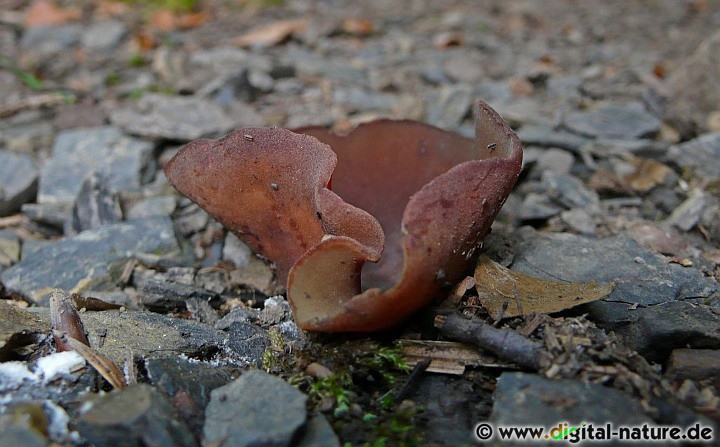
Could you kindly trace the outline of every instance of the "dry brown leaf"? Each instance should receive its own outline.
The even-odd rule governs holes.
[[[356,18],[352,19],[345,19],[342,24],[342,28],[343,32],[353,35],[362,36],[371,35],[374,31],[374,26],[372,22],[368,20],[364,19],[359,19]]]
[[[502,367],[504,368],[515,367],[500,361],[491,356],[482,354],[477,348],[467,344],[455,342],[424,340],[399,340],[408,365],[411,368],[421,361],[430,360],[430,364],[425,371],[445,374],[462,375],[466,366]]]
[[[79,19],[82,14],[81,10],[76,8],[60,8],[51,0],[36,0],[28,10],[25,17],[25,28],[48,26],[64,24],[69,21]]]
[[[476,287],[481,303],[494,319],[503,318],[534,313],[554,313],[583,304],[598,300],[610,294],[613,289],[614,284],[598,284],[594,282],[563,284],[531,277],[512,271],[484,256],[480,256],[474,275],[477,282]],[[501,313],[505,302],[507,302],[507,308]]]
[[[671,170],[669,167],[655,160],[638,157],[634,157],[632,161],[636,171],[622,179],[635,191],[645,192],[650,190],[657,185],[663,183]]]
[[[116,389],[122,389],[126,387],[126,384],[123,372],[120,369],[114,362],[83,343],[73,338],[67,337],[66,342],[69,347],[77,352],[92,366]]]
[[[301,19],[297,20],[287,20],[277,21],[265,26],[260,27],[240,36],[232,41],[233,43],[240,46],[255,46],[253,45],[269,46],[276,45],[283,42],[294,34],[304,31],[309,24],[308,20]]]
[[[151,26],[160,31],[171,31],[177,29],[187,29],[196,27],[206,22],[209,17],[205,14],[201,12],[182,14],[176,14],[169,10],[158,10],[151,14],[148,20]]]

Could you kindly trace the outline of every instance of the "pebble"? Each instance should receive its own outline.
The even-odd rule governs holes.
[[[261,371],[248,371],[229,384],[211,391],[211,400],[206,410],[206,420],[203,432],[205,444],[220,447],[283,446],[290,446],[292,441],[307,424],[306,407],[307,396],[288,384],[284,380]]]
[[[671,214],[666,221],[668,223],[684,231],[688,231],[694,227],[701,220],[706,203],[705,193],[700,190],[694,190],[687,199],[678,206]]]
[[[720,141],[720,132],[714,132],[705,134],[686,142],[679,144],[670,147],[666,159],[667,163],[674,165],[686,170],[696,178],[713,182],[720,180]]]
[[[93,23],[85,29],[81,39],[82,46],[89,51],[103,52],[114,51],[128,33],[127,27],[122,22],[114,20],[108,20]]]
[[[547,170],[542,172],[542,182],[546,186],[549,196],[555,201],[568,209],[592,207],[597,208],[600,204],[598,193],[589,188],[579,179],[569,174],[565,174]]]
[[[18,236],[13,230],[6,229],[4,230],[0,230],[0,269],[6,268],[17,262],[20,258],[21,250],[20,238]]]
[[[131,191],[139,191],[144,181],[143,174],[151,166],[154,144],[125,136],[116,127],[100,127],[84,129],[63,131],[58,136],[54,143],[52,156],[43,167],[40,178],[38,204],[71,204],[78,195],[85,177],[92,171],[96,171],[107,178],[108,185],[116,192]]]
[[[602,103],[587,111],[574,112],[567,115],[563,122],[565,127],[578,134],[596,138],[606,138],[629,139],[652,137],[660,131],[661,120],[648,112],[641,102],[630,102],[628,103]]]
[[[20,210],[22,204],[33,201],[37,192],[37,185],[39,172],[33,159],[26,155],[18,154],[7,151],[0,150],[0,216],[6,216]]]
[[[141,253],[169,253],[180,252],[171,221],[165,218],[153,218],[99,227],[65,239],[51,245],[45,246],[23,258],[20,262],[1,273],[0,277],[6,289],[27,297],[36,303],[47,300],[52,287],[80,293],[84,290],[115,290],[123,265],[127,259]]]
[[[122,214],[118,197],[110,188],[106,179],[96,172],[92,172],[89,176],[85,178],[64,227],[64,235],[73,235],[94,228],[115,223],[121,220]]]
[[[138,219],[143,219],[153,217],[169,217],[174,211],[176,207],[176,198],[173,196],[160,196],[143,199],[133,205],[129,210],[127,214],[127,220]]]
[[[236,123],[226,115],[222,109],[211,101],[189,97],[182,97],[157,94],[146,94],[139,101],[126,107],[115,111],[110,114],[110,121],[130,134],[154,138],[162,138],[175,141],[189,141],[204,137],[219,137],[233,129]]]
[[[471,105],[473,101],[472,87],[460,84],[442,86],[438,91],[430,95],[426,102],[427,103],[426,122],[432,125],[449,130],[455,130],[469,113]]]
[[[146,384],[138,384],[119,391],[94,397],[84,402],[81,406],[77,426],[79,432],[90,443],[98,447],[133,446],[149,445],[175,447],[196,447],[198,444],[187,426],[171,403],[163,394]]]

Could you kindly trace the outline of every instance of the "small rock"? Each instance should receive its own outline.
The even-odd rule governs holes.
[[[0,150],[0,216],[5,216],[20,210],[21,205],[34,199],[37,191],[38,175],[38,170],[33,159],[28,156]]]
[[[289,446],[298,433],[307,423],[306,407],[307,396],[302,393],[279,378],[260,371],[248,371],[235,381],[213,391],[211,401],[206,410],[206,420],[204,430],[204,444],[220,447],[231,446],[237,447],[266,446]]]
[[[633,139],[654,136],[660,131],[661,120],[646,111],[642,103],[636,102],[628,103],[601,103],[590,110],[571,113],[564,119],[564,125],[570,130],[579,134],[595,138]]]
[[[126,108],[115,111],[110,116],[111,122],[132,134],[149,137],[181,141],[188,141],[204,137],[215,137],[223,135],[235,127],[234,121],[227,117],[220,107],[209,101],[190,97],[176,97],[158,94],[146,94],[136,103]]]
[[[18,263],[3,272],[0,277],[7,290],[22,294],[36,302],[46,299],[53,287],[79,293],[85,290],[115,290],[124,264],[126,260],[141,253],[165,254],[179,252],[179,248],[170,219],[154,218],[106,226],[86,231],[78,235],[64,239],[30,254]]]
[[[546,170],[561,174],[569,174],[574,162],[574,158],[572,154],[565,150],[554,148],[550,148],[541,153],[537,160],[537,169],[544,171]]]
[[[127,28],[122,22],[114,20],[106,20],[108,21],[94,22],[84,30],[81,41],[84,48],[91,51],[105,52],[114,50],[121,42],[127,33]]]
[[[557,130],[550,126],[546,125],[525,125],[518,130],[517,134],[524,145],[533,145],[545,147],[555,147],[568,150],[574,152],[578,152],[589,140],[588,138],[562,130]]]
[[[198,288],[193,283],[187,284],[174,280],[168,275],[147,271],[143,273],[137,272],[134,275],[134,285],[140,292],[139,298],[141,303],[149,309],[160,311],[167,311],[185,307],[188,300],[195,298],[208,302],[213,301],[217,301],[218,295]]]
[[[226,269],[214,267],[209,267],[199,270],[196,275],[195,280],[197,285],[205,290],[215,293],[220,294],[224,292],[230,288],[229,281],[229,275]]]
[[[459,82],[474,83],[478,83],[488,78],[483,68],[485,65],[482,59],[475,51],[459,50],[445,61],[443,65],[445,73],[451,78]]]
[[[665,375],[675,380],[683,380],[687,379],[699,381],[707,379],[713,379],[718,380],[720,377],[720,350],[702,349],[684,349],[676,349],[671,353]]]
[[[45,225],[62,229],[66,221],[68,220],[70,213],[66,208],[58,205],[44,205],[31,203],[27,203],[21,206],[22,213],[33,221]]]
[[[599,205],[599,197],[597,193],[589,188],[579,179],[569,174],[563,174],[551,171],[544,171],[542,174],[542,181],[546,186],[548,190],[548,194],[557,202],[569,209],[590,207],[597,208]]]
[[[271,297],[263,302],[264,307],[260,315],[260,321],[266,325],[272,325],[291,320],[293,316],[291,308],[288,301],[281,296]]]
[[[6,301],[0,299],[0,362],[17,358],[17,353],[15,350],[27,345],[34,344],[45,338],[49,332],[50,326],[49,319],[46,321],[39,317],[25,310],[20,309],[7,303]]]
[[[667,163],[675,165],[680,167],[699,179],[714,181],[720,180],[720,163],[717,162],[720,158],[720,132],[715,132],[702,135],[692,140],[676,145],[670,147],[666,159]]]
[[[698,349],[720,349],[720,314],[717,309],[704,305],[681,301],[672,301],[657,305],[634,310],[636,321],[632,324],[618,327],[616,331],[626,345],[652,361],[663,363],[672,350],[688,347]]]
[[[69,217],[64,226],[65,235],[73,235],[94,228],[115,223],[121,220],[122,214],[118,198],[110,188],[106,180],[98,172],[92,172],[84,181],[74,203]]]
[[[223,247],[222,258],[225,261],[233,263],[237,269],[244,269],[250,262],[250,260],[253,255],[251,249],[235,235],[231,233],[228,233],[225,238],[225,242]]]
[[[40,158],[47,150],[51,146],[55,136],[55,130],[52,124],[46,121],[34,121],[26,124],[18,124],[5,128],[0,125],[0,142],[4,143],[4,147],[9,151],[19,154],[38,156]]]
[[[306,425],[303,437],[298,443],[296,447],[340,447],[340,442],[327,419],[321,414],[319,414],[309,419]]]
[[[271,343],[269,335],[267,331],[249,322],[235,321],[229,325],[228,330],[229,334],[227,346],[242,362],[257,366],[261,365],[263,353],[267,350]]]
[[[273,271],[261,260],[255,256],[252,256],[248,264],[244,268],[233,270],[230,274],[231,284],[247,287],[254,289],[268,296],[272,295],[276,288]]]
[[[439,91],[435,93],[428,99],[427,104],[426,120],[429,124],[446,129],[455,130],[462,122],[469,112],[473,100],[472,87],[460,84],[454,84],[441,87]]]
[[[666,222],[684,231],[688,231],[694,227],[701,219],[706,203],[705,194],[700,190],[694,190],[687,199],[674,210],[668,218]]]
[[[42,169],[38,198],[40,204],[71,204],[79,193],[85,176],[95,170],[107,178],[109,186],[117,192],[130,191],[139,191],[144,179],[143,174],[151,163],[154,144],[125,136],[118,130],[111,127],[94,128],[65,131],[61,132],[55,142],[52,156]]]
[[[210,217],[205,210],[201,209],[198,205],[193,204],[181,210],[175,221],[175,227],[180,234],[186,237],[204,230],[210,220]]]
[[[34,60],[40,60],[53,57],[70,50],[78,44],[81,38],[83,27],[77,24],[41,27],[34,27],[26,30],[22,34],[20,45],[22,49],[32,56]]]
[[[225,345],[225,335],[210,326],[192,321],[145,311],[130,311],[111,310],[96,312],[86,312],[81,315],[87,331],[90,345],[119,365],[124,363],[128,348],[132,349],[136,358],[181,355],[204,358],[222,349]]]
[[[215,326],[217,329],[224,330],[228,329],[234,323],[245,323],[258,322],[260,310],[255,308],[241,306],[233,309],[226,315],[217,322]]]
[[[216,311],[213,309],[208,300],[196,297],[192,297],[186,300],[185,304],[193,319],[199,322],[213,326],[218,322],[219,318]]]
[[[586,209],[580,208],[576,208],[562,212],[560,216],[563,222],[567,224],[571,230],[581,234],[594,235],[597,227],[597,219],[590,214]]]
[[[127,219],[142,219],[152,217],[169,217],[174,211],[176,207],[176,199],[172,196],[160,196],[158,197],[152,197],[141,200],[132,206],[128,212]]]
[[[11,230],[0,230],[0,269],[8,267],[17,262],[20,258],[20,240],[17,234]]]
[[[494,405],[489,421],[495,425],[516,426],[532,426],[555,427],[562,422],[566,422],[572,426],[578,426],[583,423],[604,427],[606,423],[620,424],[632,426],[653,422],[650,418],[644,414],[643,408],[639,401],[620,391],[599,384],[567,379],[551,380],[538,375],[519,372],[505,372],[498,378],[497,387],[493,394]],[[606,445],[618,446],[626,444],[610,441]],[[525,445],[518,442],[511,445]]]
[[[20,404],[10,405],[3,414],[0,414],[0,431],[3,446],[42,447],[50,446],[50,443],[42,429],[47,429],[47,419],[41,407],[35,404],[27,403],[18,403]]]
[[[77,421],[78,430],[83,437],[96,447],[135,446],[153,445],[193,447],[198,445],[190,430],[166,397],[148,385],[141,384],[90,399],[81,408],[81,413]]]
[[[520,207],[520,219],[524,221],[545,220],[560,213],[563,209],[552,202],[553,201],[545,194],[540,194],[531,192],[526,195]]]

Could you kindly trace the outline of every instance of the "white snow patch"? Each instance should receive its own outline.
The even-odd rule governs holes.
[[[36,367],[36,373],[38,377],[46,383],[60,377],[69,375],[83,368],[86,363],[85,359],[75,351],[65,351],[48,355],[37,360]]]
[[[33,381],[37,380],[36,376],[29,370],[26,363],[17,361],[0,363],[0,393],[4,393],[10,390],[16,390],[26,381]]]

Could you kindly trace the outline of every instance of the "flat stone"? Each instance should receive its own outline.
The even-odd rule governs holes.
[[[176,207],[176,198],[173,196],[159,196],[144,199],[134,204],[128,212],[127,217],[129,219],[142,219],[152,217],[168,217],[172,214]]]
[[[190,97],[178,97],[159,94],[147,94],[134,104],[109,114],[112,123],[130,133],[136,135],[180,141],[188,141],[204,137],[219,137],[235,128],[235,122],[228,117],[220,107],[209,101]]]
[[[37,191],[38,175],[38,170],[33,159],[27,155],[17,154],[8,151],[0,150],[0,216],[6,216],[19,210],[22,204],[33,200]]]
[[[537,160],[537,168],[541,170],[547,170],[561,174],[568,174],[573,166],[574,160],[574,156],[569,152],[561,149],[553,148],[549,148],[540,154]]]
[[[110,310],[97,312],[84,312],[82,316],[91,346],[121,366],[124,362],[129,347],[137,358],[171,356],[206,357],[223,348],[225,343],[225,335],[210,326],[196,322],[145,311],[131,311]]]
[[[585,383],[581,381],[567,379],[551,380],[538,375],[519,372],[506,372],[501,374],[497,381],[497,386],[493,394],[494,405],[489,421],[495,425],[556,427],[560,423],[568,423],[570,427],[577,426],[584,423],[604,428],[606,423],[628,426],[652,423],[651,419],[645,415],[641,403],[621,391],[595,383]],[[614,446],[627,445],[620,441],[610,441],[603,445]],[[523,443],[517,441],[508,445],[527,445],[527,441]]]
[[[0,269],[8,267],[19,260],[21,251],[20,239],[14,231],[5,229],[7,230],[0,230]]]
[[[145,365],[151,384],[160,389],[171,398],[182,392],[187,394],[200,408],[204,409],[210,401],[210,395],[211,391],[229,383],[239,371],[230,367],[220,367],[206,363],[194,361],[181,357],[146,358]],[[199,415],[204,418],[204,414]]]
[[[306,407],[307,396],[288,384],[284,380],[260,371],[248,371],[235,381],[218,389],[213,390],[211,400],[206,410],[206,420],[204,428],[204,444],[208,446],[225,447],[229,446],[240,447],[262,446],[273,447],[290,446],[293,440],[307,422]]]
[[[426,121],[430,124],[438,127],[450,130],[455,130],[462,122],[469,112],[474,98],[472,86],[460,84],[453,84],[442,87],[428,98],[427,103]]]
[[[698,349],[720,349],[720,308],[680,301],[673,301],[657,305],[638,309],[634,312],[636,320],[633,324],[620,327],[615,331],[628,346],[652,361],[659,362],[664,362],[673,350],[687,347]]]
[[[0,141],[4,144],[4,148],[15,153],[29,155],[37,155],[42,153],[51,146],[55,136],[55,131],[52,124],[46,121],[35,121],[27,123],[18,124],[5,128],[0,125]]]
[[[122,22],[113,20],[102,21],[94,22],[84,30],[81,41],[84,48],[91,51],[110,51],[115,49],[121,42],[128,32],[127,28]]]
[[[534,192],[530,192],[524,198],[519,210],[519,216],[522,221],[545,220],[562,212],[563,208],[555,204],[547,194],[539,194]]]
[[[671,353],[665,375],[675,380],[683,380],[688,379],[698,381],[708,379],[720,380],[720,350],[704,349],[693,349],[682,348],[673,350]]]
[[[20,45],[23,49],[31,54],[38,59],[51,57],[74,47],[79,43],[83,29],[81,25],[77,24],[70,24],[66,25],[29,28],[23,33]]]
[[[27,311],[13,306],[0,299],[0,362],[17,358],[17,355],[14,350],[30,344],[33,344],[43,339],[50,329],[49,320],[47,321]]]
[[[552,199],[568,209],[576,208],[599,207],[599,197],[596,191],[589,188],[579,179],[569,174],[560,173],[547,170],[542,172],[542,181],[548,190],[548,194]]]
[[[186,302],[191,299],[195,298],[207,301],[217,301],[218,295],[199,288],[192,284],[185,284],[167,277],[166,275],[154,273],[150,271],[143,275],[136,275],[134,283],[136,287],[140,292],[139,298],[141,303],[150,309],[158,311],[167,311],[186,307]]]
[[[251,364],[259,367],[261,365],[262,355],[271,344],[270,338],[267,331],[247,321],[237,321],[230,323],[227,330],[229,334],[227,343],[227,347],[244,363]]]
[[[145,384],[140,384],[128,388],[92,398],[86,401],[82,407],[77,423],[79,433],[92,444],[98,447],[130,446],[134,447],[149,446],[172,446],[193,447],[198,445],[190,430],[167,398],[160,392]]]
[[[36,302],[40,302],[47,298],[52,288],[59,288],[71,292],[80,293],[85,290],[117,290],[116,285],[122,272],[122,268],[126,260],[143,253],[164,254],[179,252],[179,246],[170,220],[166,218],[154,218],[145,220],[139,220],[96,228],[62,240],[54,244],[41,248],[25,257],[17,264],[2,272],[0,277],[7,290],[21,294]]]
[[[666,158],[667,162],[680,167],[699,179],[714,181],[720,180],[720,132],[715,132],[702,135],[692,140],[679,144],[670,147]]]
[[[118,129],[111,127],[100,127],[60,132],[55,142],[52,156],[43,167],[40,180],[38,202],[42,204],[70,204],[75,200],[81,188],[83,180],[90,172],[95,171],[106,177],[110,187],[117,192],[130,191],[140,191],[143,180],[143,174],[151,162],[154,147],[152,143],[124,136]]]
[[[564,126],[570,130],[579,134],[595,138],[607,138],[630,139],[654,136],[660,131],[661,120],[648,112],[641,102],[629,102],[627,103],[602,103],[587,111],[574,112],[567,115],[564,120]]]
[[[45,204],[27,203],[22,205],[21,210],[23,214],[33,221],[46,225],[62,229],[69,217],[70,211],[64,206],[57,204],[51,205]]]
[[[223,260],[233,263],[237,269],[241,269],[245,267],[250,263],[250,259],[253,255],[251,249],[235,235],[231,233],[228,233],[225,238],[222,255]]]
[[[666,222],[686,232],[693,228],[700,220],[706,205],[706,195],[700,190],[694,190],[687,199],[678,206],[667,219]]]
[[[306,425],[303,438],[298,442],[297,447],[338,447],[341,445],[339,440],[328,421],[322,414],[319,414],[309,419]]]
[[[720,289],[718,283],[704,276],[700,270],[668,263],[666,258],[626,237],[615,237],[595,239],[564,233],[542,233],[528,227],[524,227],[509,236],[515,255],[511,268],[516,272],[552,281],[580,282],[594,280],[600,282],[617,282],[613,292],[605,299],[578,307],[578,311],[588,313],[591,319],[607,330],[616,330],[637,320],[639,316],[638,309],[631,309],[635,303],[640,307],[651,306],[671,301],[689,299],[701,299]]]
[[[580,135],[557,129],[548,125],[524,125],[516,133],[524,145],[534,145],[544,147],[555,147],[568,150],[573,152],[577,152],[590,140]]]
[[[73,235],[91,229],[115,223],[122,219],[122,213],[118,197],[109,186],[106,179],[96,172],[92,172],[85,179],[71,210],[69,217],[64,226],[65,235]]]

